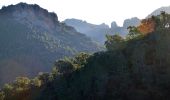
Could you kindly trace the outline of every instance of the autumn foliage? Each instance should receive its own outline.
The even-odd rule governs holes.
[[[151,18],[147,19],[145,19],[141,21],[141,24],[137,27],[140,32],[145,35],[154,31],[155,27],[155,23],[156,24],[154,20]]]

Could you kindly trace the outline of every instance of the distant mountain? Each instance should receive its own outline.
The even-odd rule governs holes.
[[[58,17],[55,13],[51,13],[35,4],[36,5],[29,5],[24,3],[20,3],[16,5],[11,5],[6,7],[2,7],[0,11],[0,85],[11,80],[13,80],[18,76],[33,76],[38,74],[38,72],[43,72],[50,71],[54,61],[62,58],[66,56],[72,56],[79,52],[93,52],[101,49],[89,38],[83,34],[76,31],[73,27],[65,25],[65,24],[58,21]]]
[[[136,18],[138,17],[132,17],[134,18],[126,19],[124,21],[123,26],[118,26],[116,22],[114,20],[111,24],[111,28],[109,28],[109,26],[105,24],[97,25],[88,23],[88,22],[77,19],[67,19],[63,22],[70,26],[76,27],[74,28],[79,32],[83,33],[90,37],[96,41],[101,44],[104,44],[105,40],[106,40],[105,35],[108,34],[117,34],[117,33],[124,37],[125,36],[126,36],[128,32],[127,27],[130,26],[138,26],[140,23],[140,19]],[[152,16],[153,15],[159,15],[161,11],[164,11],[170,14],[170,6],[166,7],[162,7],[154,11],[150,14],[147,17],[147,18]]]
[[[134,18],[126,19],[124,20],[123,27],[127,29],[129,26],[138,26],[140,23],[140,19],[136,18],[138,17],[132,17]]]
[[[170,14],[170,6],[166,6],[168,7],[162,7],[157,9],[147,16],[147,17],[151,17],[152,15],[156,15],[155,16],[160,14],[161,11],[165,11],[166,13]]]
[[[105,39],[103,38],[105,38],[105,34],[108,33],[109,33],[109,26],[103,23],[104,24],[98,25],[92,24],[82,20],[76,19],[67,19],[63,22],[70,26],[74,27],[77,31],[85,34],[93,39],[99,43],[104,43]]]
[[[117,26],[116,22],[112,22],[111,25],[110,32],[111,34],[115,34],[115,33],[119,34],[124,37],[128,34],[128,29],[126,29],[130,26],[138,26],[140,23],[140,19],[136,18],[138,17],[132,17],[134,18],[126,19],[125,19],[122,27],[118,26]]]
[[[135,18],[127,19],[125,20],[123,26],[123,27],[118,26],[116,22],[112,22],[111,24],[111,28],[109,28],[109,26],[105,24],[97,25],[88,23],[88,22],[77,19],[67,19],[63,22],[65,23],[70,26],[76,27],[74,28],[79,32],[83,33],[90,37],[96,41],[101,44],[104,44],[105,40],[106,40],[105,35],[108,34],[113,34],[118,33],[122,36],[125,36],[128,32],[127,27],[130,26],[135,26],[139,25],[140,21],[138,18],[134,17]]]

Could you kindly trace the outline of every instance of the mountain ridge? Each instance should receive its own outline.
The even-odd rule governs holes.
[[[103,23],[103,24],[98,25],[89,23],[85,21],[78,19],[67,19],[64,21],[63,22],[70,26],[76,27],[74,28],[79,32],[83,33],[88,36],[92,38],[92,39],[96,41],[101,45],[103,45],[106,40],[105,35],[108,34],[112,35],[115,34],[119,34],[124,37],[126,36],[128,32],[127,27],[130,26],[138,26],[140,23],[140,19],[137,18],[137,17],[133,17],[129,19],[127,19],[125,20],[123,26],[118,26],[116,22],[114,20],[111,24],[111,27],[109,27],[109,25]]]
[[[163,11],[164,11],[169,14],[170,14],[170,6],[163,6],[165,7],[161,7],[157,9],[152,12],[151,11],[151,15],[150,13],[146,18],[148,18],[152,16],[153,14],[155,16],[160,14],[162,10]]]
[[[46,10],[37,5],[33,5],[24,3],[20,3],[16,5],[11,5],[6,7],[2,7],[0,11],[0,43],[1,47],[0,50],[1,54],[0,57],[0,71],[10,69],[14,70],[8,70],[8,73],[0,72],[0,85],[15,79],[15,77],[20,76],[26,76],[30,77],[39,74],[37,72],[50,71],[54,61],[60,59],[64,58],[66,56],[73,56],[80,52],[91,52],[97,51],[102,49],[88,37],[81,33],[76,31],[73,27],[65,25],[65,24],[58,21],[58,16],[54,13],[50,13]]]

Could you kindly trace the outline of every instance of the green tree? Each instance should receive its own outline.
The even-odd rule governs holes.
[[[0,92],[0,100],[4,100],[5,99],[5,95],[4,92]]]
[[[17,77],[15,81],[15,84],[17,87],[26,88],[30,85],[31,80],[29,78],[25,77]]]
[[[59,73],[58,69],[55,67],[53,67],[52,70],[51,74],[52,78],[55,78]]]
[[[164,23],[166,20],[166,15],[167,15],[165,11],[161,11],[160,17],[160,21]]]
[[[37,78],[39,77],[35,77],[35,78],[31,80],[32,85],[38,87],[40,87],[42,85],[42,81],[39,79]]]
[[[11,92],[14,88],[11,84],[5,84],[3,87],[3,92],[4,90],[5,94],[10,94]]]
[[[74,69],[74,67],[70,61],[62,60],[60,60],[54,63],[56,64],[54,65],[56,69],[58,72],[56,73],[62,74],[69,73],[73,71]]]
[[[116,34],[117,35],[106,35],[107,40],[105,41],[105,45],[108,51],[109,49],[109,51],[121,49],[124,47],[124,42],[125,44],[124,40],[120,35]]]
[[[49,75],[50,77],[49,73],[44,73],[40,72],[38,76],[38,79],[41,80],[41,84],[45,84],[45,83],[49,82]]]
[[[127,28],[129,31],[129,32],[126,38],[128,40],[130,40],[138,37],[142,35],[142,33],[140,33],[138,29],[136,29],[138,28],[134,26],[130,26]]]
[[[87,63],[87,59],[91,56],[89,54],[85,53],[81,52],[83,53],[80,53],[76,56],[75,57],[72,62],[74,66],[75,69],[80,69],[78,68],[85,67],[83,66]]]

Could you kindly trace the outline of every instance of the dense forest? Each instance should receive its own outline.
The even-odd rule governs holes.
[[[0,95],[0,100],[170,100],[169,92],[170,94],[170,61],[169,63],[170,55],[169,53],[170,49],[169,43],[170,39],[170,15],[162,11],[160,15],[150,17],[142,20],[140,25],[136,27],[132,26],[128,27],[129,33],[126,38],[123,38],[117,34],[115,35],[106,35],[107,40],[105,44],[107,51],[97,52],[93,54],[81,53],[76,56],[72,58],[69,57],[64,59],[58,60],[55,62],[51,72],[49,73],[40,73],[37,77],[30,79],[26,77],[17,77],[14,82],[5,84],[1,90]]]

